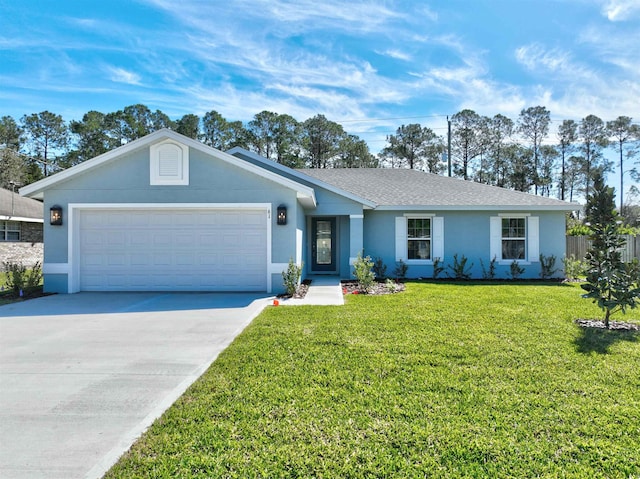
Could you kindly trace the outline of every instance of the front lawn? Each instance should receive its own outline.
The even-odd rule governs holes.
[[[542,284],[409,283],[405,293],[383,296],[349,296],[344,307],[270,307],[252,323],[170,410],[165,413],[105,477],[112,478],[333,477],[464,477],[634,478],[640,477],[640,338],[639,333],[587,330],[575,326],[573,319],[600,317],[598,308],[582,298],[578,285]],[[640,321],[640,309],[614,319]]]

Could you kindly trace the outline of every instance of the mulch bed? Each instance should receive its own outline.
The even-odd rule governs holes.
[[[393,294],[399,292],[404,291],[406,287],[404,283],[394,282],[394,286],[390,288],[386,282],[374,282],[371,289],[367,292],[361,291],[358,286],[358,282],[353,280],[349,281],[342,281],[341,285],[343,289],[343,294],[361,294],[376,295]]]
[[[609,330],[626,331],[640,331],[640,326],[637,324],[627,322],[609,321]],[[579,319],[574,322],[581,327],[588,328],[592,328],[605,329],[604,321],[600,320]]]

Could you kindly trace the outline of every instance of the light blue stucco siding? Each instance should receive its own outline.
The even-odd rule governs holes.
[[[547,257],[556,256],[556,277],[562,277],[562,259],[565,254],[565,212],[525,211],[469,211],[465,212],[428,210],[423,212],[417,211],[365,211],[364,230],[364,253],[374,258],[380,257],[386,265],[388,274],[392,272],[396,265],[396,217],[406,215],[432,215],[443,218],[443,248],[444,254],[442,266],[446,267],[440,277],[447,277],[447,273],[454,275],[449,266],[453,265],[453,257],[457,254],[460,260],[463,255],[468,259],[467,266],[471,265],[470,272],[473,278],[483,278],[482,262],[487,271],[491,260],[491,245],[490,228],[491,218],[502,214],[538,218],[539,231],[538,238],[539,253]],[[433,264],[420,264],[407,260],[408,267],[407,278],[433,278]],[[521,278],[540,278],[540,265],[538,256],[529,258],[521,264],[525,271]],[[504,262],[497,265],[496,279],[510,279],[510,265]]]
[[[44,228],[45,242],[44,260],[45,266],[45,291],[67,293],[67,275],[59,271],[61,264],[69,264],[68,250],[69,204],[188,204],[211,204],[213,208],[218,204],[271,204],[271,261],[268,270],[272,280],[272,293],[283,292],[281,272],[277,269],[296,254],[296,245],[300,230],[304,230],[304,212],[294,189],[278,183],[192,148],[189,152],[189,185],[159,186],[150,184],[150,169],[149,148],[143,148],[52,186],[44,192],[44,206],[46,211],[53,205],[61,205],[65,219],[63,226],[52,226],[45,222]],[[276,224],[276,210],[279,205],[286,205],[289,221],[284,226]]]

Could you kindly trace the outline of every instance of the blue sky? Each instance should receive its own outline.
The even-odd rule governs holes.
[[[594,114],[607,121],[624,114],[640,121],[640,0],[398,0],[379,1],[255,0],[203,1],[189,0],[91,1],[79,0],[0,0],[0,115],[20,116],[45,110],[61,114],[65,120],[78,119],[88,110],[110,112],[138,102],[163,111],[175,119],[185,114],[216,110],[228,119],[247,121],[262,109],[286,113],[301,121],[320,113],[368,141],[373,153],[384,147],[385,137],[402,124],[420,123],[445,135],[447,116],[467,107],[489,117],[501,112],[515,120],[522,109],[542,104],[552,112],[553,128],[563,120]]]

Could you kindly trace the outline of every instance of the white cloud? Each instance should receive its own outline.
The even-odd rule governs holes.
[[[110,76],[110,80],[119,83],[124,83],[132,85],[140,85],[141,77],[137,73],[131,72],[119,67],[107,66],[106,69],[107,72]]]
[[[640,1],[636,0],[608,0],[602,8],[602,13],[612,22],[629,20],[636,17],[640,16]]]

